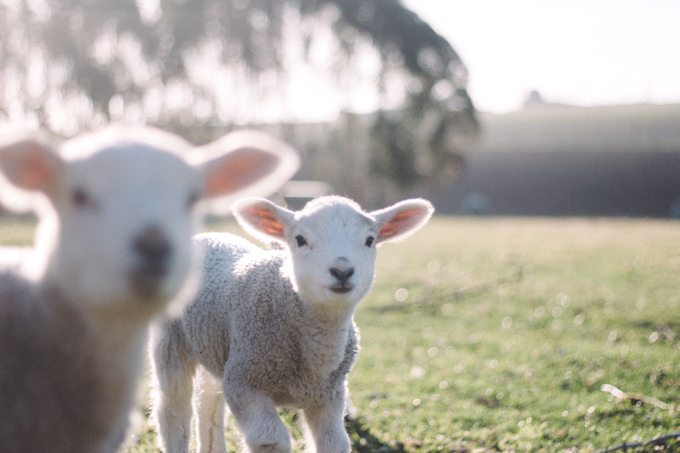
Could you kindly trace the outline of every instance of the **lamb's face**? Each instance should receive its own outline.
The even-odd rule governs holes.
[[[311,201],[299,212],[290,211],[264,199],[243,199],[236,203],[233,212],[238,222],[247,232],[265,241],[285,242],[291,254],[293,283],[300,294],[308,303],[343,309],[352,308],[366,295],[373,283],[377,244],[388,241],[395,241],[407,236],[427,223],[434,210],[430,202],[420,199],[405,200],[383,209],[366,213],[352,200],[336,196],[325,196]]]
[[[197,218],[193,207],[200,198],[219,211],[229,200],[246,192],[264,194],[272,192],[292,176],[300,163],[296,153],[286,145],[264,134],[250,131],[234,132],[196,149],[176,136],[151,128],[114,127],[66,141],[57,151],[45,137],[15,136],[0,140],[0,198],[15,208],[34,208],[40,216],[35,259],[26,268],[36,280],[45,278],[54,286],[62,289],[74,302],[84,306],[151,309],[152,313],[177,296],[189,296],[178,292],[184,287],[193,263],[191,240]]]
[[[355,305],[366,295],[373,283],[375,266],[377,237],[379,232],[375,221],[351,205],[347,204],[322,205],[318,210],[308,208],[297,213],[291,229],[285,233],[292,258],[294,278],[300,295],[310,303],[327,305],[343,308]]]
[[[134,303],[150,308],[167,301],[175,296],[185,284],[193,261],[190,243],[196,221],[193,209],[202,189],[199,172],[176,155],[147,146],[127,144],[123,147],[112,147],[71,163],[65,168],[66,175],[54,201],[59,220],[58,248],[52,257],[49,271],[59,273],[58,280],[70,283],[66,289],[72,299],[102,304]]]

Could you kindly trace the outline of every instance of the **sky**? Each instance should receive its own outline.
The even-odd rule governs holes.
[[[531,91],[537,90],[546,102],[591,106],[643,103],[680,103],[680,0],[402,0],[405,5],[417,13],[452,44],[469,70],[468,90],[478,111],[502,113],[520,109]],[[379,69],[379,59],[366,48],[346,67],[333,66],[332,30],[323,28],[323,24],[317,28],[304,22],[305,30],[314,32],[315,42],[307,56],[314,64],[293,64],[288,80],[273,79],[265,88],[258,86],[255,91],[265,93],[253,103],[253,91],[242,90],[249,82],[239,75],[219,73],[210,53],[201,54],[196,57],[204,83],[216,90],[220,104],[220,120],[246,123],[288,120],[313,121],[333,120],[339,111],[372,112],[384,101],[375,90],[375,76]],[[302,30],[291,29],[291,58],[301,60],[299,45]],[[403,95],[403,80],[395,79],[393,92]],[[135,120],[134,112],[124,111],[125,118]],[[156,4],[156,0],[137,0],[144,5]],[[181,107],[186,97],[178,96]],[[329,78],[329,71],[337,77]]]
[[[530,90],[537,90],[545,101],[581,105],[608,105],[642,103],[680,103],[680,0],[404,0],[404,4],[415,12],[448,40],[459,54],[469,71],[469,92],[478,110],[499,113],[520,109]]]

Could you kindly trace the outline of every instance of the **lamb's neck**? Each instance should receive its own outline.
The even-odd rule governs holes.
[[[98,346],[99,363],[104,373],[101,378],[105,381],[104,388],[108,389],[107,395],[103,395],[103,403],[107,405],[112,428],[106,444],[119,445],[125,433],[128,422],[128,410],[134,406],[138,388],[138,379],[142,372],[149,319],[136,319],[136,317],[120,313],[95,313],[90,318],[91,326],[95,329]]]
[[[349,333],[353,323],[353,310],[340,310],[328,307],[307,306],[305,322],[300,328],[303,340],[301,346],[305,361],[309,364],[310,369],[322,376],[326,376],[336,369],[344,359]]]
[[[128,313],[123,310],[116,310],[98,307],[89,314],[89,319],[93,328],[98,334],[101,352],[107,357],[111,366],[119,368],[124,373],[133,373],[135,377],[143,361],[144,344],[146,343],[148,327],[150,316],[137,316],[133,313]],[[136,369],[131,371],[129,364],[136,364]]]
[[[106,445],[119,445],[127,425],[129,407],[133,406],[136,395],[138,378],[142,369],[147,331],[148,318],[140,318],[126,314],[121,310],[114,310],[98,307],[93,303],[90,307],[75,303],[63,294],[58,286],[47,285],[46,290],[53,296],[51,300],[57,308],[61,322],[77,322],[83,324],[82,337],[79,342],[83,346],[82,350],[76,352],[88,356],[92,363],[90,371],[92,381],[105,390],[98,395],[100,399],[93,410],[93,417],[102,420],[108,420],[107,424],[111,427]]]

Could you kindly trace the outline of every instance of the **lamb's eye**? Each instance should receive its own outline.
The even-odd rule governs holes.
[[[96,206],[95,202],[87,192],[86,190],[81,187],[77,187],[72,190],[71,198],[74,205],[75,206],[82,209],[87,208],[95,208]]]
[[[200,195],[198,191],[195,191],[190,194],[187,198],[187,207],[191,209],[192,208],[194,207],[199,200],[200,199]]]
[[[301,235],[297,235],[295,238],[297,242],[297,245],[300,247],[307,245],[307,242],[305,238]]]
[[[365,244],[367,247],[371,247],[373,245],[375,238],[372,236],[368,236],[366,239]]]

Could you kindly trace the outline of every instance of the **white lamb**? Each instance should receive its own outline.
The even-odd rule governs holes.
[[[22,191],[37,194],[32,201],[41,218],[35,249],[26,248],[24,257],[33,261],[17,264],[23,253],[11,248],[0,271],[0,450],[5,453],[34,452],[86,453],[115,452],[123,441],[143,359],[148,325],[152,318],[164,312],[173,299],[190,301],[196,285],[189,285],[194,253],[191,241],[198,219],[197,201],[237,194],[252,187],[261,195],[276,189],[297,169],[297,156],[287,147],[258,133],[234,133],[199,150],[175,136],[150,128],[113,128],[64,142],[58,149],[39,138],[25,136],[0,143],[0,195],[6,203],[15,205]]]
[[[399,239],[415,231],[428,221],[434,209],[426,200],[406,200],[382,210],[366,213],[352,200],[331,196],[313,200],[296,213],[259,199],[242,200],[235,205],[234,215],[245,230],[262,240],[278,242],[283,250],[266,251],[239,237],[223,233],[208,233],[197,236],[196,242],[205,253],[202,284],[196,297],[179,320],[170,321],[152,334],[152,356],[157,386],[154,397],[154,411],[161,447],[166,453],[187,452],[189,443],[193,376],[195,410],[198,421],[199,452],[225,452],[224,419],[225,400],[244,434],[247,452],[291,452],[291,439],[277,412],[277,405],[303,409],[307,450],[322,453],[350,452],[350,442],[342,424],[346,403],[346,379],[358,351],[358,332],[353,321],[354,309],[372,286],[377,246],[381,242]]]

